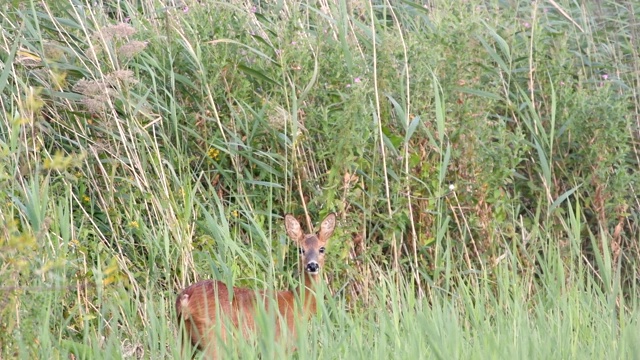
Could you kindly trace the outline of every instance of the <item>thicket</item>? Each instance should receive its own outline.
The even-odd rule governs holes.
[[[339,221],[324,274],[330,290],[354,313],[378,301],[373,292],[383,275],[428,303],[481,283],[489,293],[500,294],[498,269],[507,269],[529,286],[521,298],[525,304],[538,302],[550,266],[558,266],[565,287],[588,283],[611,295],[621,313],[635,308],[640,254],[638,218],[638,136],[640,75],[638,1],[427,1],[424,5],[409,1],[96,1],[41,1],[13,1],[0,12],[0,329],[0,354],[33,354],[36,350],[19,346],[41,333],[40,320],[28,315],[45,303],[50,312],[47,327],[59,339],[80,342],[117,312],[137,315],[117,324],[131,332],[149,324],[151,316],[171,320],[171,299],[183,285],[203,277],[233,278],[236,285],[258,288],[287,286],[296,251],[283,234],[282,214],[293,213],[310,227],[330,212],[337,212]],[[125,304],[103,311],[102,304],[114,298]],[[163,300],[152,308],[136,305],[152,300],[159,293]]]

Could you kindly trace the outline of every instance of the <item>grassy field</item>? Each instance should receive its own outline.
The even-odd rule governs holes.
[[[0,19],[0,359],[168,359],[181,357],[173,305],[179,289],[199,279],[216,278],[254,289],[283,289],[295,286],[296,247],[286,238],[282,215],[292,212],[309,229],[332,211],[338,214],[338,225],[327,251],[325,300],[310,323],[301,323],[295,353],[273,338],[273,323],[266,318],[256,339],[238,338],[222,350],[226,358],[369,359],[534,359],[637,358],[640,353],[640,240],[638,183],[640,159],[640,2],[627,0],[344,1],[6,0]]]

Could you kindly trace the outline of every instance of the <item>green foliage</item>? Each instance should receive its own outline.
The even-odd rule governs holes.
[[[219,1],[12,1],[0,11],[0,319],[0,358],[97,358],[101,357],[174,358],[180,354],[173,311],[174,295],[186,284],[206,275],[251,288],[288,287],[296,251],[284,236],[281,215],[288,212],[315,220],[338,211],[339,225],[329,250],[326,279],[333,295],[298,342],[298,357],[462,358],[515,357],[521,358],[630,357],[637,342],[638,197],[637,96],[638,3],[630,2],[572,2],[486,1],[469,4],[435,0],[424,6],[412,1],[265,2]],[[288,352],[266,337],[229,348],[230,354],[248,359],[259,353],[280,356]]]

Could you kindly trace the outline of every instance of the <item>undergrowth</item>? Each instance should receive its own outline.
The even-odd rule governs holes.
[[[343,1],[118,1],[13,1],[0,11],[0,294],[0,358],[178,358],[174,306],[175,294],[187,284],[204,277],[231,279],[236,286],[281,289],[290,286],[295,250],[283,233],[282,214],[293,213],[309,228],[331,211],[340,219],[323,274],[331,295],[292,356],[300,358],[388,357],[449,358],[523,358],[632,357],[637,341],[638,249],[638,86],[640,82],[638,3],[633,1],[483,1],[479,2]],[[268,346],[240,346],[229,351],[240,357],[282,353]]]

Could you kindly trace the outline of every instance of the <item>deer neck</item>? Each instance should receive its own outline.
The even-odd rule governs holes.
[[[316,313],[316,306],[317,298],[316,300],[317,293],[320,283],[320,275],[311,275],[304,271],[303,273],[304,286],[297,287],[299,292],[299,297],[304,303],[304,311],[307,316]]]

